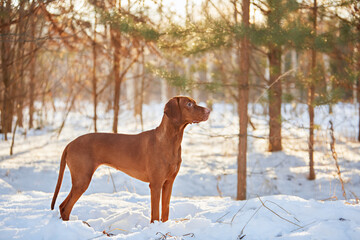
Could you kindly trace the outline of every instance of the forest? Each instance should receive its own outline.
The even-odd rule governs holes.
[[[1,0],[0,8],[0,239],[61,239],[65,237],[77,239],[113,238],[118,239],[274,239],[355,239],[360,237],[360,184],[360,2],[355,0],[96,0]],[[70,141],[85,133],[100,132],[136,134],[156,127],[160,124],[165,105],[173,96],[188,96],[211,110],[209,121],[186,127],[182,147],[182,165],[174,184],[170,207],[170,222],[149,224],[150,197],[149,186],[109,167],[99,167],[87,191],[75,206],[69,222],[61,222],[57,204],[55,211],[50,211],[50,202],[56,183],[62,151]],[[66,170],[58,201],[62,201],[71,188],[70,172]]]

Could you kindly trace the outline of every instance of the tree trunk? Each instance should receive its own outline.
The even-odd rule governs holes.
[[[11,132],[12,114],[13,102],[11,96],[12,90],[11,75],[10,66],[9,62],[11,61],[11,43],[7,40],[10,32],[10,26],[7,24],[10,20],[10,15],[11,1],[7,1],[5,4],[3,0],[1,3],[1,12],[4,13],[0,16],[1,32],[1,46],[0,44],[1,50],[1,61],[2,79],[4,86],[4,90],[2,102],[1,119],[1,129],[4,134],[4,139],[7,140],[7,133]]]
[[[360,95],[359,97],[360,93],[360,77],[358,77],[357,82],[357,99],[359,111],[359,117],[358,121],[359,125],[358,132],[358,140],[360,143]],[[360,71],[360,66],[359,69]]]
[[[248,113],[249,84],[249,67],[250,57],[249,42],[245,36],[237,47],[240,64],[240,73],[238,76],[238,104],[239,126],[239,134],[238,157],[238,163],[237,196],[237,200],[242,200],[246,199],[246,179],[247,157],[247,135]],[[242,22],[245,27],[249,27],[249,12],[250,0],[242,0]],[[237,17],[236,1],[234,1],[235,13],[235,22]]]
[[[315,92],[316,70],[316,66],[317,64],[316,59],[316,55],[315,42],[311,52],[312,59],[311,64],[311,68],[312,66],[311,73],[312,73],[310,85],[308,89],[308,101],[309,123],[309,157],[309,180],[313,180],[316,178],[314,168],[314,161],[313,157],[314,149],[314,100]],[[313,13],[313,25],[314,35],[316,38],[317,30],[317,0],[314,0]]]
[[[360,43],[358,43],[357,46],[357,54],[358,52],[357,61],[357,66],[356,64],[358,74],[357,81],[357,100],[359,111],[359,116],[358,123],[359,121],[358,136],[358,140],[360,143]],[[360,25],[358,28],[358,32],[360,32]]]
[[[97,22],[96,11],[95,13],[95,17],[93,41],[93,60],[92,79],[92,86],[93,104],[93,112],[94,110],[93,116],[94,132],[97,132],[97,99],[98,95],[97,90],[97,85],[96,68],[97,64],[96,63],[97,59],[96,44],[96,30]]]
[[[30,72],[29,93],[29,129],[33,128],[33,119],[35,108],[34,109],[35,95],[35,81],[36,61],[36,54],[35,50],[36,46],[35,47],[36,42],[31,42],[30,51],[31,49],[31,53]],[[32,16],[31,19],[30,26],[31,24],[31,34],[34,40],[35,38],[35,21],[36,16]]]
[[[131,95],[132,93],[133,95],[133,102],[134,116],[135,118],[140,115],[140,108],[139,104],[140,100],[140,92],[141,76],[133,76],[133,87]],[[136,67],[136,73],[141,74],[141,65],[139,62]]]
[[[282,150],[281,135],[281,115],[282,93],[282,86],[281,81],[279,78],[281,74],[281,50],[279,47],[271,46],[269,49],[269,53],[268,55],[270,67],[269,92],[269,146],[268,150],[271,152],[280,151]]]
[[[113,133],[117,133],[118,122],[119,106],[120,97],[121,89],[120,67],[120,46],[121,48],[120,32],[116,30],[112,29],[111,32],[111,37],[113,48],[113,66],[114,86],[114,99],[113,106],[114,110],[113,127]]]
[[[142,131],[144,131],[143,114],[144,95],[145,89],[145,58],[144,47],[143,45],[141,51],[142,55],[141,64],[142,68],[141,81],[140,92],[139,107],[139,111],[141,126]]]
[[[24,101],[26,93],[24,82],[24,76],[25,62],[23,58],[25,49],[24,44],[24,40],[25,30],[26,28],[23,16],[24,14],[24,3],[22,0],[20,3],[19,10],[18,36],[19,35],[17,54],[17,58],[20,62],[17,69],[18,75],[17,87],[18,91],[18,96],[16,100],[17,121],[19,127],[23,127],[23,115]]]
[[[315,88],[313,84],[312,83],[308,90],[308,107],[310,127],[309,128],[309,175],[309,180],[313,180],[315,179],[314,162],[313,156],[314,150],[314,106],[313,108],[314,96]]]
[[[358,140],[360,143],[360,95],[359,97],[360,93],[360,77],[358,77],[357,82],[357,100],[359,113],[358,126],[359,126],[358,129]],[[360,70],[360,67],[359,68]]]

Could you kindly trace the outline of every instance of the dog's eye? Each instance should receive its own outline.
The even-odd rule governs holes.
[[[188,102],[187,105],[188,107],[192,107],[193,105],[193,103],[192,102]]]

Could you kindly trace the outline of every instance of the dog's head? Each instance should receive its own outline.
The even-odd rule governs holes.
[[[179,125],[187,124],[198,123],[202,121],[205,121],[209,118],[210,110],[204,107],[199,106],[195,103],[197,102],[191,98],[182,96],[177,96],[169,100],[164,109],[164,114],[176,124]]]

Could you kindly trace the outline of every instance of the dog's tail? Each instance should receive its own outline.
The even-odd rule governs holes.
[[[53,211],[56,200],[57,197],[61,186],[64,173],[64,172],[66,165],[66,160],[67,150],[68,146],[67,145],[63,152],[61,159],[59,172],[57,184],[55,190],[52,201],[51,206],[51,211],[52,209]]]

